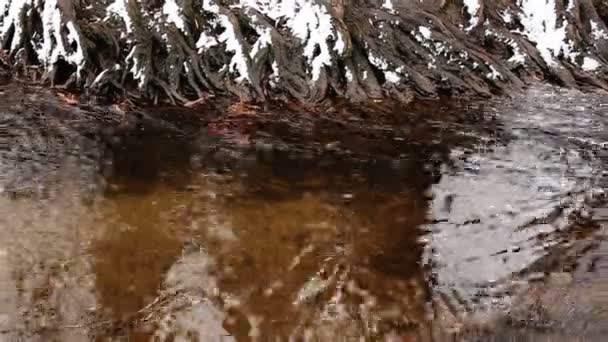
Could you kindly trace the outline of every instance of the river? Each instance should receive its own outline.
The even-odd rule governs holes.
[[[226,116],[209,108],[201,117],[176,109],[152,108],[132,116],[114,107],[70,107],[45,90],[7,84],[1,89],[6,98],[0,109],[0,341],[243,341],[298,340],[315,341],[384,340],[395,341],[494,340],[571,340],[582,336],[599,341],[608,331],[608,248],[603,240],[608,216],[605,191],[608,187],[608,95],[536,86],[508,99],[470,102],[427,101],[404,108],[333,109],[313,117],[291,110],[256,116],[245,110]]]

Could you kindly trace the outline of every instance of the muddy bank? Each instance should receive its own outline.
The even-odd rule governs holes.
[[[421,341],[552,338],[568,331],[591,340],[604,332],[602,210],[606,185],[605,161],[607,115],[603,96],[536,86],[515,99],[482,103],[419,102],[407,107],[346,105],[319,112],[287,107],[216,106],[203,109],[100,107],[96,105],[73,106],[46,90],[6,85],[0,128],[0,288],[0,337],[9,339],[78,341],[93,340],[227,340],[310,339],[405,339]],[[563,306],[551,306],[560,297],[568,298]]]
[[[510,94],[530,82],[541,80],[576,89],[607,89],[608,35],[606,8],[602,0],[548,0],[540,3],[534,0],[400,1],[356,0],[270,0],[259,2],[239,0],[179,1],[171,0],[134,3],[124,0],[105,2],[65,0],[59,3],[51,0],[37,1],[7,0],[0,14],[1,67],[11,69],[17,78],[79,90],[111,100],[129,98],[158,103],[183,104],[206,99],[210,95],[233,96],[244,102],[264,103],[269,100],[295,101],[301,104],[316,104],[338,98],[353,102],[371,102],[376,99],[391,99],[406,103],[415,98],[431,98],[443,94],[489,97],[496,94]]]

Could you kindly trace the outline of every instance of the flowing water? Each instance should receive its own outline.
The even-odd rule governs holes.
[[[468,104],[427,103],[386,113],[332,114],[313,121],[287,114],[267,120],[237,117],[230,123],[201,120],[160,108],[131,120],[116,114],[64,106],[40,90],[7,87],[0,120],[0,341],[300,341],[390,340],[394,341],[495,340],[570,340],[574,336],[600,340],[608,330],[608,249],[603,242],[608,154],[608,96],[536,87],[510,100]]]

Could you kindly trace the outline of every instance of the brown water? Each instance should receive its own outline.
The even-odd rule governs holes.
[[[601,219],[593,208],[601,205],[606,182],[603,157],[607,149],[608,107],[599,106],[608,97],[535,87],[514,100],[472,105],[426,104],[382,113],[330,114],[312,122],[296,115],[226,122],[200,120],[159,109],[138,119],[83,109],[65,107],[38,89],[7,98],[0,125],[0,340],[51,341],[277,341],[281,340],[334,341],[366,340],[437,341],[460,339],[535,340],[563,338],[562,329],[576,326],[577,336],[602,336],[608,303],[602,238]],[[565,309],[555,308],[537,292],[573,300]],[[571,267],[580,262],[597,268]],[[539,315],[532,303],[547,309]]]

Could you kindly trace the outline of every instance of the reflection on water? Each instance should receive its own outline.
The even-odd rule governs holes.
[[[31,122],[17,120],[13,127],[25,143],[1,153],[0,241],[0,339],[47,341],[124,340],[147,341],[309,340],[313,341],[366,340],[427,341],[441,339],[444,328],[456,326],[458,313],[474,310],[480,293],[535,262],[554,241],[537,239],[567,226],[567,214],[583,205],[582,197],[594,187],[596,160],[582,155],[577,146],[557,141],[544,120],[530,121],[519,116],[490,113],[490,119],[475,117],[480,112],[470,108],[462,117],[432,113],[402,134],[368,150],[391,151],[375,157],[334,153],[311,154],[259,145],[246,152],[225,147],[204,134],[182,135],[157,129],[128,128],[92,140],[63,128],[40,136]],[[570,140],[577,132],[555,125]],[[355,139],[345,140],[343,147],[356,148]],[[541,122],[545,131],[530,133]]]
[[[279,337],[330,339],[334,337],[379,336],[389,331],[401,335],[419,334],[416,329],[423,323],[428,295],[420,263],[423,248],[417,241],[418,227],[426,221],[427,201],[421,182],[428,182],[428,173],[416,159],[397,167],[385,162],[368,164],[346,163],[334,158],[301,160],[273,151],[271,163],[263,162],[269,153],[233,158],[192,154],[187,143],[175,137],[159,138],[154,133],[116,136],[100,152],[100,178],[83,189],[68,172],[58,172],[53,182],[36,182],[45,195],[30,191],[2,198],[2,242],[2,269],[2,330],[9,338],[79,340],[98,336],[170,340],[178,337],[203,341]],[[398,168],[413,168],[412,172],[401,173]],[[408,185],[402,179],[418,180]]]
[[[14,292],[16,281],[32,284],[22,292],[33,297],[41,290],[43,297],[16,302],[3,313],[11,320],[22,320],[16,313],[23,309],[26,318],[35,311],[49,310],[57,314],[57,321],[35,323],[39,329],[94,325],[96,321],[107,320],[121,334],[135,322],[147,322],[132,329],[137,333],[202,335],[225,330],[238,339],[258,334],[263,338],[270,336],[305,336],[308,327],[321,324],[313,333],[326,334],[336,332],[336,324],[343,325],[347,334],[372,335],[387,328],[408,333],[423,318],[426,291],[419,263],[423,248],[415,241],[420,232],[417,227],[425,221],[426,203],[420,193],[376,193],[364,186],[351,187],[351,193],[338,194],[325,190],[332,187],[319,180],[305,192],[287,193],[286,184],[268,184],[270,188],[284,187],[282,199],[269,199],[249,192],[247,183],[237,179],[228,180],[217,174],[201,174],[193,178],[188,190],[179,190],[161,183],[152,186],[148,192],[102,195],[92,204],[79,200],[75,193],[67,189],[47,200],[35,201],[31,199],[6,200],[2,207],[11,218],[3,222],[3,241],[13,241],[4,246],[3,258],[13,258],[3,266],[3,300],[11,301],[20,296]],[[49,296],[69,297],[86,305],[73,307],[76,312],[66,312],[61,301],[50,300]],[[76,279],[65,282],[76,271],[81,272]],[[38,331],[26,325],[22,333]],[[272,190],[257,188],[261,194]],[[49,311],[41,311],[45,321]]]
[[[415,238],[421,232],[416,228],[425,221],[426,203],[421,193],[408,193],[404,190],[388,194],[374,191],[363,184],[351,184],[349,193],[334,192],[324,179],[305,180],[304,191],[291,191],[289,183],[279,180],[261,184],[249,179],[227,179],[222,175],[202,173],[193,178],[187,190],[177,191],[161,184],[148,193],[125,201],[120,194],[107,199],[121,213],[111,225],[115,227],[126,226],[117,238],[102,238],[103,249],[95,241],[96,259],[112,261],[105,267],[95,266],[98,290],[109,293],[114,287],[120,297],[136,293],[136,298],[120,302],[121,309],[133,301],[153,302],[144,298],[159,287],[148,277],[166,274],[158,268],[171,263],[162,286],[160,302],[146,309],[156,319],[155,310],[166,312],[168,307],[177,307],[158,322],[148,322],[161,328],[153,334],[175,333],[205,337],[209,332],[226,330],[238,340],[256,336],[264,339],[274,336],[304,336],[308,334],[328,334],[340,331],[347,335],[370,336],[387,329],[408,333],[423,319],[426,291],[419,263],[422,251]],[[194,324],[201,312],[211,317],[206,322],[220,321],[212,327]],[[180,256],[174,257],[176,237],[180,239],[183,249]],[[146,217],[129,224],[128,217]],[[136,277],[135,284],[126,281]],[[99,300],[106,301],[103,292]],[[140,231],[141,236],[128,230]]]
[[[126,195],[114,198],[103,205],[101,211],[101,218],[104,222],[104,227],[98,226],[100,236],[92,241],[90,251],[92,255],[99,303],[104,309],[109,311],[116,319],[124,321],[129,319],[140,309],[155,298],[164,273],[179,256],[182,244],[172,231],[168,223],[161,219],[162,212],[172,208],[153,200]]]

